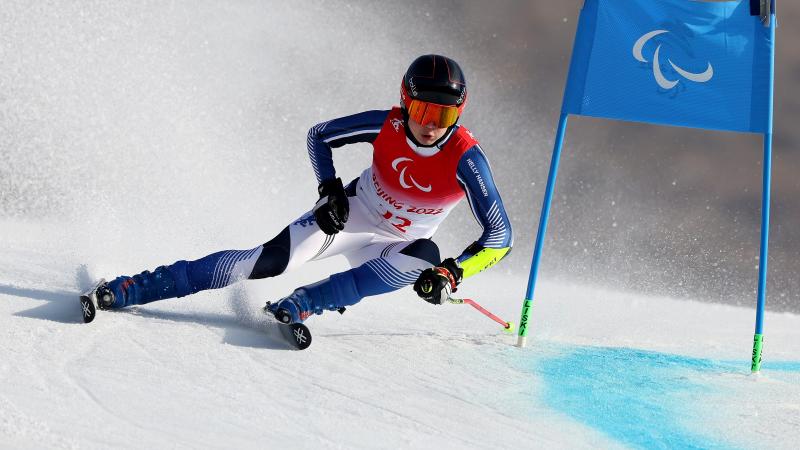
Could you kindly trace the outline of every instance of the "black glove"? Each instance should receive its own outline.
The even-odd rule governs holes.
[[[457,291],[457,285],[461,282],[463,275],[463,269],[461,269],[453,258],[448,258],[442,262],[439,266],[424,270],[414,284],[414,289],[421,298],[429,303],[439,305],[444,303],[450,298],[450,294]]]
[[[328,235],[333,235],[344,229],[345,223],[347,222],[349,214],[349,201],[340,178],[323,182],[319,185],[318,190],[320,198],[316,204],[313,211],[315,219],[320,229]]]

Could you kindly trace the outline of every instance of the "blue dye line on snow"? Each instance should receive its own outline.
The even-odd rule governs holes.
[[[794,361],[766,361],[762,363],[762,372],[776,371],[789,372],[800,372],[800,362]]]
[[[703,423],[702,411],[707,405],[700,404],[705,394],[713,393],[713,387],[695,381],[697,375],[704,373],[742,373],[743,362],[725,362],[623,348],[584,347],[571,349],[563,353],[537,360],[535,371],[544,381],[544,401],[548,406],[560,411],[626,445],[636,448],[728,449],[736,447],[715,437],[702,435],[695,429],[689,429],[686,425],[693,422]],[[787,370],[796,370],[800,363],[788,363]],[[772,370],[781,367],[781,363],[770,363]]]

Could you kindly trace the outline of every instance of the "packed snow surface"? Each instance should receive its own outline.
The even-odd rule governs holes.
[[[259,310],[264,301],[286,293],[292,281],[271,280],[253,281],[181,299],[164,301],[119,312],[102,312],[92,324],[83,324],[76,294],[103,270],[58,251],[59,226],[4,220],[0,254],[0,446],[12,448],[161,448],[168,447],[267,448],[581,448],[664,447],[715,448],[793,448],[800,437],[800,317],[789,314],[767,314],[764,369],[759,377],[748,374],[753,311],[737,307],[605,291],[583,286],[546,283],[539,288],[529,346],[521,350],[496,324],[466,305],[431,306],[417,299],[409,288],[390,295],[365,300],[342,315],[329,313],[308,320],[315,337],[310,350],[290,351]],[[508,320],[517,320],[523,278],[487,274],[458,290]],[[337,267],[318,263],[310,268],[318,277]]]

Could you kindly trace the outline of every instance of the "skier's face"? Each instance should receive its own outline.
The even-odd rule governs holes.
[[[422,125],[412,119],[409,118],[408,122],[408,126],[412,134],[417,141],[418,142],[423,145],[432,145],[446,133],[447,128],[438,128],[432,122],[426,125]]]

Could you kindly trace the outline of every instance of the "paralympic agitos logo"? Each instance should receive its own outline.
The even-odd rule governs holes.
[[[413,163],[413,160],[411,158],[403,157],[399,157],[392,162],[392,167],[395,172],[399,172],[399,181],[401,186],[405,189],[409,189],[413,186],[407,182],[406,177],[407,176],[413,185],[415,187],[421,191],[426,193],[431,192],[432,187],[429,183],[426,187],[421,185],[409,174],[406,174],[406,171],[409,166],[408,164],[403,166],[402,169],[398,169],[399,164],[405,162]]]
[[[689,71],[678,65],[668,56],[666,58],[668,65],[662,63],[662,49],[664,46],[664,42],[657,42],[650,62],[644,55],[645,45],[654,38],[658,36],[670,33],[670,31],[662,29],[658,29],[647,33],[640,37],[635,43],[632,50],[633,56],[638,62],[651,64],[653,75],[659,87],[666,90],[673,90],[683,79],[697,83],[704,83],[710,81],[714,75],[714,70],[711,62],[707,61],[705,70],[698,72]],[[669,47],[683,47],[684,53],[692,57],[692,51],[687,40],[683,39],[677,38],[678,44]],[[670,72],[665,74],[665,69]]]

